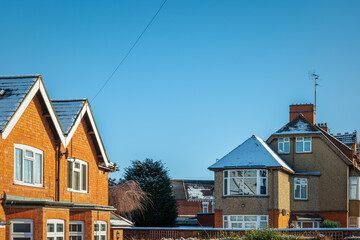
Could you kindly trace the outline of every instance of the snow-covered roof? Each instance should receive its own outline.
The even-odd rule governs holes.
[[[276,132],[273,134],[282,134],[280,135],[287,134],[297,134],[316,133],[320,133],[320,131],[312,124],[301,114],[300,113],[297,117],[281,128]]]
[[[185,199],[191,201],[212,201],[213,199],[213,195],[214,181],[206,180],[171,180],[171,183],[174,195],[177,200],[181,199]]]
[[[110,218],[110,228],[130,228],[134,226],[134,223],[127,219],[121,216],[114,213],[111,213]]]
[[[86,99],[75,99],[71,100],[52,100],[52,103],[57,115],[65,135],[69,134],[69,132],[71,128],[74,124],[82,108],[86,101]]]
[[[2,131],[10,120],[32,87],[39,77],[39,75],[26,75],[22,76],[0,76],[0,130]]]
[[[282,167],[290,172],[294,172],[266,143],[266,142],[254,135],[248,139],[240,145],[225,156],[209,167],[210,170],[215,169],[220,169],[243,168],[257,168],[278,167]]]
[[[334,137],[351,148],[353,143],[354,144],[355,144],[357,140],[357,132],[350,133],[346,132],[343,134],[339,133],[335,135],[331,134]]]

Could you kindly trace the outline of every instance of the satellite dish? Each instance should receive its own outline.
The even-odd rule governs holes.
[[[286,214],[286,210],[284,209],[282,209],[282,215],[285,216]]]

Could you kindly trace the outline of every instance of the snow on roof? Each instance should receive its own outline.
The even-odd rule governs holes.
[[[22,76],[0,76],[0,130],[3,130],[6,125],[14,114],[24,99],[25,97],[39,77],[39,75],[26,75]]]
[[[213,200],[213,195],[214,181],[206,180],[171,180],[172,190],[173,188],[173,193],[176,199],[186,199],[190,201],[209,201]]]
[[[312,124],[301,114],[299,114],[296,118],[291,121],[276,132],[273,134],[295,134],[314,133],[320,133],[320,131]]]
[[[71,128],[74,124],[82,108],[86,101],[86,99],[74,99],[70,100],[52,100],[52,103],[59,120],[60,123],[64,132],[64,134],[68,134],[70,132]]]
[[[282,167],[292,172],[294,172],[266,143],[266,142],[254,135],[248,139],[240,145],[225,156],[209,167],[209,169],[215,169],[238,168],[257,168],[278,167]]]

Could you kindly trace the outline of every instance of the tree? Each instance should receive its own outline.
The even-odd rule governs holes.
[[[145,207],[145,203],[149,201],[148,195],[141,189],[137,182],[132,180],[121,183],[121,179],[118,184],[109,185],[109,205],[113,206],[117,209],[117,213],[125,217],[130,220],[133,220],[133,215],[135,211],[139,213],[143,212]]]
[[[173,226],[177,216],[177,209],[175,197],[173,195],[169,176],[168,175],[168,170],[166,169],[161,161],[155,161],[151,159],[146,159],[142,162],[138,161],[133,161],[129,167],[125,169],[125,180],[132,180],[136,181],[144,192],[146,192],[150,200],[145,203],[145,207],[143,212],[135,211],[133,218],[136,226],[159,227]]]

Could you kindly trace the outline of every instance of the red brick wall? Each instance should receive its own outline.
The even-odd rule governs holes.
[[[185,216],[183,217],[180,215],[191,215],[196,216],[198,212],[199,213],[202,213],[203,211],[203,206],[201,201],[191,201],[180,199],[181,200],[177,200],[177,206],[178,214],[179,218],[189,218]],[[209,202],[209,211],[211,214],[212,210],[212,204],[213,203]]]
[[[215,228],[223,228],[223,217],[222,210],[215,210],[214,218],[214,222]]]
[[[340,222],[341,226],[340,227],[344,228],[348,227],[348,212],[319,212],[319,215],[325,219],[323,220],[328,220]]]
[[[313,104],[305,104],[301,105],[290,105],[290,121],[291,121],[297,117],[300,113],[304,115],[304,116],[310,123],[315,124],[315,108]]]
[[[197,217],[198,222],[198,226],[203,226],[214,227],[214,213],[201,213],[203,214],[198,214]]]

